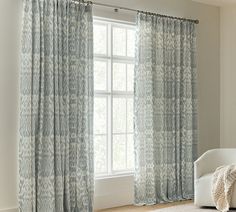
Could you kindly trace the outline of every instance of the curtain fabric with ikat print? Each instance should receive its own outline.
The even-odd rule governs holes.
[[[134,111],[135,117],[135,204],[141,205],[148,204],[152,204],[193,198],[193,162],[196,157],[197,151],[197,106],[196,83],[196,41],[195,24],[191,22],[178,20],[146,14],[140,12],[137,16],[136,50]]]
[[[69,0],[24,0],[24,10],[22,35],[21,98],[19,159],[19,203],[21,212],[93,212],[93,207],[93,82],[93,55],[92,10],[91,5],[80,3],[74,3]]]

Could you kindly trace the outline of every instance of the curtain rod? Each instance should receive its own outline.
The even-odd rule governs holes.
[[[125,7],[113,5],[96,2],[83,0],[75,0],[73,1],[78,3],[79,2],[86,3],[90,4],[89,3],[94,5],[104,7],[113,8],[115,12],[118,12],[118,9],[123,10],[125,10],[133,12],[139,12],[157,16],[169,18],[174,19],[180,20],[194,22],[192,23],[199,24],[199,20],[190,19],[179,17],[171,16],[155,13],[133,9]]]

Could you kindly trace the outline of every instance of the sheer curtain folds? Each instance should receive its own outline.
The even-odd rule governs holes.
[[[196,157],[197,151],[197,106],[196,83],[196,41],[195,24],[187,21],[176,20],[142,13],[140,12],[137,16],[136,53],[135,76],[135,95],[134,99],[135,127],[135,203],[139,205],[173,201],[193,198],[193,162]]]
[[[69,0],[24,0],[24,12],[22,36],[21,88],[20,140],[19,149],[19,170],[20,174],[19,185],[19,193],[20,211],[25,212],[93,212],[93,110],[93,29],[92,10],[91,5],[80,3],[76,4]]]

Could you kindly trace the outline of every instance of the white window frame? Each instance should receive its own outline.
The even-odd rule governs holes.
[[[113,105],[113,98],[120,97],[126,98],[126,112],[127,110],[127,98],[134,98],[134,92],[122,91],[113,91],[112,86],[113,88],[113,62],[118,62],[116,63],[122,62],[126,63],[126,81],[127,79],[127,64],[134,64],[134,57],[122,56],[115,56],[112,54],[113,50],[112,38],[113,36],[113,27],[118,27],[135,30],[135,24],[133,23],[117,21],[116,20],[99,18],[100,17],[94,17],[94,23],[108,26],[107,27],[107,50],[106,48],[107,55],[99,54],[94,54],[94,61],[108,61],[107,66],[107,91],[103,91],[95,90],[94,93],[95,98],[100,97],[106,97],[107,101],[107,130],[106,128],[107,136],[107,173],[95,174],[96,179],[103,178],[107,178],[121,176],[133,175],[134,170],[121,170],[117,171],[113,170],[113,140],[112,135],[126,135],[126,167],[127,165],[127,136],[132,134],[134,136],[134,132],[128,133],[127,128],[127,123],[126,126],[126,133],[113,133],[112,113]],[[127,54],[127,41],[126,43],[126,56]],[[126,113],[126,124],[127,122],[127,115]],[[126,39],[127,37],[127,30],[126,32]],[[126,85],[127,87],[127,82]]]

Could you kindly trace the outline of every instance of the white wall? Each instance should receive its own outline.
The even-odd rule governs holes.
[[[13,212],[15,207],[17,207],[17,140],[18,140],[17,136],[18,112],[18,82],[19,70],[17,65],[18,61],[18,44],[19,38],[18,29],[20,17],[19,16],[20,9],[19,0],[0,0],[0,211],[4,211]]]
[[[228,148],[236,148],[236,6],[221,7],[221,138],[221,147]]]
[[[198,52],[198,85],[199,107],[199,155],[209,149],[215,148],[219,148],[220,144],[220,9],[217,7],[201,4],[187,0],[128,0],[130,1],[124,0],[115,1],[109,0],[94,0],[97,2],[111,4],[115,4],[127,7],[134,8],[146,11],[157,12],[171,15],[196,19],[200,19],[200,24],[197,26],[198,30],[197,38]],[[95,208],[101,208],[115,206],[133,203],[133,176],[121,178],[98,180],[95,187]],[[125,12],[114,13],[112,9],[97,7],[99,6],[94,6],[94,14],[97,16],[134,22],[135,20],[135,13]]]
[[[199,19],[200,23],[198,26],[198,74],[199,78],[198,82],[199,104],[199,152],[201,153],[209,149],[219,147],[220,139],[219,141],[220,123],[219,115],[220,95],[219,46],[219,9],[215,7],[195,3],[190,0],[121,0],[117,1],[109,0],[95,0],[98,2],[108,3],[155,12],[172,15]],[[20,19],[18,17],[21,9],[19,0],[0,0],[0,209],[14,208],[17,207],[17,143],[18,139],[17,135],[18,111],[18,96],[19,69],[17,63],[17,44],[19,40],[18,29]],[[96,208],[110,207],[119,205],[132,203],[133,199],[133,176],[110,179],[97,180],[95,188],[95,204]],[[112,10],[102,10],[96,7],[95,11],[95,15],[134,21],[134,14],[130,13],[122,13],[114,14]]]

